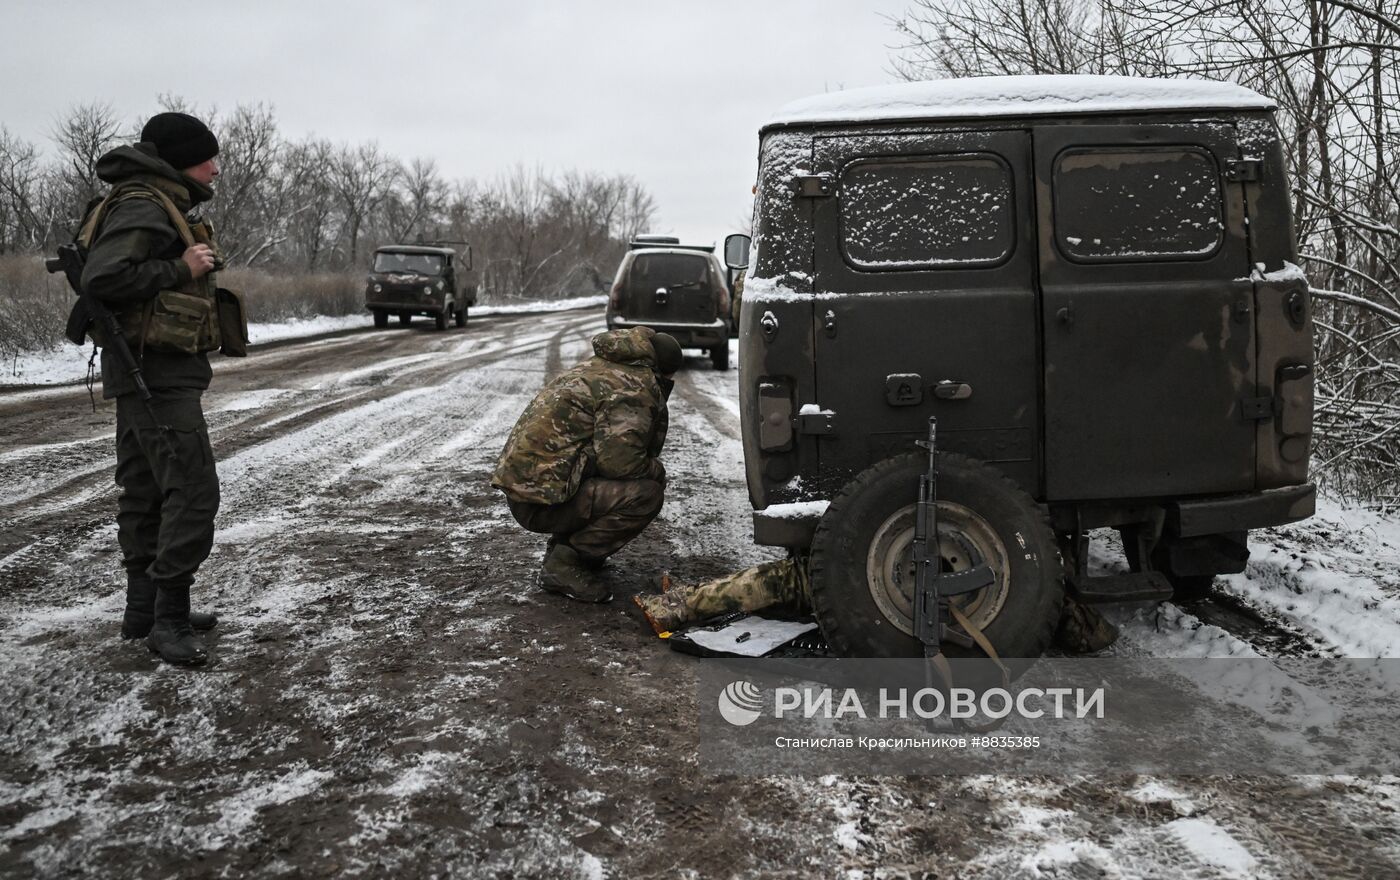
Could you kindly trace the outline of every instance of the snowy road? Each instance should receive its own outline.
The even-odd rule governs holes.
[[[0,874],[16,875],[427,874],[515,877],[778,876],[1136,877],[1393,876],[1400,872],[1400,786],[1392,779],[733,778],[705,776],[696,765],[695,660],[663,649],[621,598],[602,608],[570,604],[530,586],[544,545],[516,527],[486,480],[514,418],[544,379],[586,356],[602,314],[578,311],[476,320],[466,331],[372,330],[278,348],[219,365],[206,407],[224,491],[216,547],[201,576],[197,602],[221,613],[208,670],[171,670],[117,637],[122,599],[115,544],[111,406],[91,410],[84,391],[61,387],[0,395]],[[1381,519],[1330,508],[1316,521],[1260,537],[1250,572],[1220,582],[1238,604],[1122,611],[1119,652],[1179,656],[1288,652],[1368,656],[1400,654],[1400,529]],[[664,565],[688,580],[729,571],[773,555],[751,546],[737,426],[736,377],[691,357],[672,398],[672,434],[664,457],[672,483],[662,518],[607,569],[619,596],[638,590]],[[1096,564],[1117,565],[1106,541]]]

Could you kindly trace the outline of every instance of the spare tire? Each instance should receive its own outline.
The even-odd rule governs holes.
[[[815,531],[810,563],[812,601],[816,618],[829,645],[843,657],[920,657],[924,646],[913,636],[913,567],[911,558],[919,478],[927,467],[927,457],[914,453],[880,462],[853,478],[832,501]],[[942,571],[963,571],[985,562],[997,577],[993,585],[951,600],[1004,658],[1038,658],[1050,645],[1062,611],[1063,585],[1058,551],[1044,511],[1026,492],[996,469],[959,454],[939,455],[937,522]],[[981,657],[981,651],[946,642],[943,649],[949,657]]]

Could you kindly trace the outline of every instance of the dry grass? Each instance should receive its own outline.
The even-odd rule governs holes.
[[[0,255],[0,356],[10,357],[18,353],[53,349],[60,344],[68,314],[76,299],[61,275],[50,276],[46,271],[41,257],[32,255]]]
[[[264,323],[322,315],[335,316],[364,312],[364,275],[349,273],[303,273],[297,274],[277,273],[256,269],[230,269],[219,274],[219,285],[242,293],[250,321]]]
[[[38,255],[0,255],[0,358],[12,357],[20,353],[51,350],[62,343],[64,326],[75,299],[62,275],[48,275]],[[219,274],[219,285],[243,292],[250,321],[266,323],[322,315],[344,315],[363,311],[363,276],[349,273],[276,273],[253,269],[232,269]]]

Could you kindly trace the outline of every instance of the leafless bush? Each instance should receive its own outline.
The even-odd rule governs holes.
[[[60,344],[67,316],[76,299],[60,276],[50,276],[37,255],[0,256],[0,363],[22,352],[52,349]]]

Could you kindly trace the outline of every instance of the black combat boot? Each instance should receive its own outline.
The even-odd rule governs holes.
[[[154,582],[146,578],[129,577],[126,595],[126,605],[123,618],[121,633],[122,639],[140,639],[150,634],[154,620],[154,611],[157,591]]]
[[[144,638],[150,634],[155,617],[155,608],[157,591],[155,583],[148,578],[129,577],[121,634],[123,639],[137,639]],[[217,617],[213,613],[194,611],[189,613],[189,624],[193,630],[202,632],[213,629],[217,624]]]
[[[181,665],[202,665],[209,659],[204,644],[195,636],[190,623],[190,587],[169,587],[163,586],[158,588],[155,605],[154,624],[146,641],[148,647],[169,663]]]
[[[539,582],[543,589],[580,601],[595,603],[602,603],[611,600],[611,592],[589,568],[575,549],[565,543],[555,543],[547,550]]]

